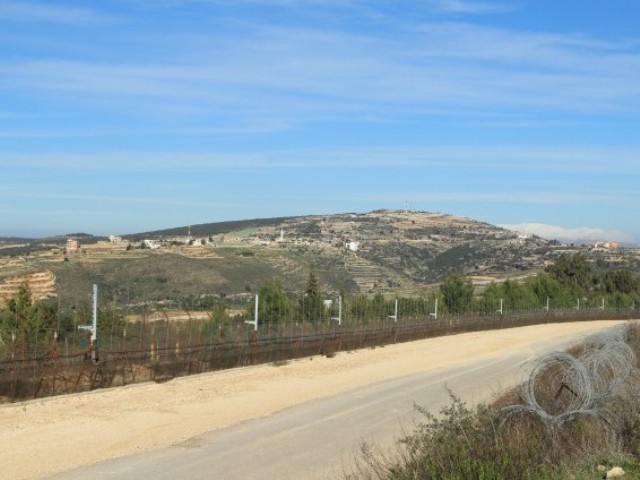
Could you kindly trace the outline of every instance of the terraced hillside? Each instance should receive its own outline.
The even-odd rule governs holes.
[[[150,303],[176,307],[206,306],[209,300],[220,297],[243,299],[251,296],[265,279],[276,276],[281,278],[287,291],[303,291],[309,271],[313,269],[325,291],[347,291],[369,293],[423,293],[453,272],[468,275],[478,284],[511,277],[523,277],[537,272],[563,252],[578,250],[536,237],[526,237],[483,222],[439,213],[380,210],[364,214],[320,215],[238,221],[179,227],[173,229],[126,236],[112,243],[83,234],[79,237],[77,250],[68,250],[66,237],[22,243],[21,250],[0,250],[0,284],[14,285],[24,278],[37,285],[39,278],[48,278],[47,287],[42,289],[44,295],[57,294],[66,306],[89,300],[92,282],[100,284],[103,300],[114,304],[144,307]],[[607,253],[583,250],[601,268],[640,267],[640,252],[628,249]],[[9,295],[12,287],[6,286],[4,296]]]
[[[28,283],[34,299],[39,300],[55,296],[55,277],[51,271],[43,271],[39,272],[31,273],[5,278],[0,284],[0,305],[16,294],[21,284]]]

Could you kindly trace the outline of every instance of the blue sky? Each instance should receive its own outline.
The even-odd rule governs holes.
[[[640,241],[640,32],[640,3],[635,0],[477,0],[173,0],[35,1],[0,0],[0,235],[40,236],[82,231],[95,234],[119,234],[223,220],[303,214],[364,212],[380,208],[409,208],[463,215],[496,224],[545,224],[571,229],[590,227],[603,237]]]

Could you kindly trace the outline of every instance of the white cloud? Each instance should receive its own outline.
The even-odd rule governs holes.
[[[584,242],[607,241],[629,242],[633,241],[631,236],[622,232],[591,227],[569,228],[547,224],[535,223],[522,223],[520,224],[504,224],[499,226],[503,228],[527,234],[534,234],[546,239],[555,239],[566,242]]]

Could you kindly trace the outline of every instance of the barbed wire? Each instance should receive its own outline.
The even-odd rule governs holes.
[[[619,326],[586,338],[578,357],[566,352],[552,352],[538,359],[522,387],[521,396],[523,403],[502,408],[499,413],[502,425],[514,416],[529,415],[541,421],[551,430],[557,430],[581,416],[589,416],[603,421],[609,424],[614,421],[611,410],[607,408],[607,404],[614,399],[632,376],[638,374],[636,367],[636,356],[627,341],[629,326]]]

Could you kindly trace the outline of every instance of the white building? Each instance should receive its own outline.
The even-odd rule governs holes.
[[[345,248],[351,251],[356,252],[357,252],[360,246],[360,242],[355,241],[351,241],[346,243]]]
[[[154,240],[145,239],[144,242],[145,247],[149,249],[156,249],[160,248],[161,245],[156,241]]]

